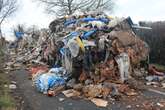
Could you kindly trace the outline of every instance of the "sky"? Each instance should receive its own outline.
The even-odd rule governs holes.
[[[165,0],[113,0],[115,1],[115,5],[114,12],[111,14],[114,16],[122,17],[126,17],[130,16],[135,23],[138,23],[138,21],[165,21],[165,7],[164,9]],[[6,35],[6,39],[9,40],[13,40],[12,33],[13,28],[18,24],[23,24],[26,26],[36,25],[40,28],[48,28],[49,23],[54,19],[55,19],[55,16],[46,14],[44,10],[44,6],[34,1],[37,1],[35,0],[18,0],[19,7],[16,13],[13,15],[3,23],[2,30],[3,34]]]

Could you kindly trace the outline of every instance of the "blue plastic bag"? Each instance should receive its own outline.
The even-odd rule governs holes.
[[[103,18],[99,18],[99,21],[106,23],[110,22],[109,21],[109,19]]]
[[[92,21],[96,21],[97,19],[96,18],[88,17],[89,18],[84,18],[80,19],[80,21],[87,22]]]
[[[36,78],[35,83],[35,85],[38,91],[40,92],[47,93],[47,92],[50,88],[60,86],[65,84],[65,80],[61,77],[58,76],[54,74],[48,73],[44,74],[42,74]]]
[[[79,34],[80,36],[80,33],[75,31],[74,31],[69,34],[62,40],[65,45],[68,43],[69,39],[71,39],[78,36]]]
[[[22,32],[15,32],[16,38],[19,39],[23,37],[24,33]]]
[[[75,19],[71,20],[67,20],[64,24],[64,26],[67,26],[71,24],[75,24],[77,20]]]
[[[92,34],[96,33],[97,30],[91,30],[89,31],[84,33],[84,36],[83,34],[82,39],[88,39]]]

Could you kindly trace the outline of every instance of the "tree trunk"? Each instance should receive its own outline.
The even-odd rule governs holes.
[[[2,36],[1,25],[0,27],[0,38],[4,37]]]
[[[0,25],[0,47],[4,46],[4,43],[5,41],[2,34],[1,27]]]

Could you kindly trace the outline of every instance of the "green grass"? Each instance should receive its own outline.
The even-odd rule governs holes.
[[[1,58],[4,54],[3,50],[4,49],[0,48],[0,56]]]
[[[15,110],[15,104],[13,99],[10,93],[10,89],[8,87],[4,87],[4,85],[8,85],[9,83],[9,81],[4,73],[0,73],[0,109],[5,110]]]
[[[165,72],[165,65],[155,64],[153,64],[157,69],[163,71],[161,72]]]
[[[13,99],[11,94],[10,93],[10,89],[9,88],[4,86],[5,85],[9,85],[10,84],[10,80],[7,78],[7,74],[5,74],[2,67],[3,62],[2,58],[3,60],[2,56],[3,58],[3,53],[1,54],[0,52],[0,110],[17,110],[15,108],[15,104],[14,99]]]
[[[2,107],[4,109],[8,109],[11,108],[9,109],[13,108],[14,110],[15,106],[13,99],[7,94],[8,95],[1,96],[0,99],[0,107]]]

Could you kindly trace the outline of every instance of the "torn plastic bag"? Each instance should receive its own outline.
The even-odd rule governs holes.
[[[67,20],[64,24],[64,26],[67,26],[71,24],[75,24],[77,20],[75,19],[71,20]]]
[[[43,93],[47,93],[48,90],[53,87],[60,86],[65,84],[65,80],[63,78],[51,73],[48,73],[44,74],[39,74],[41,75],[36,78],[35,79],[35,85],[38,91]]]
[[[68,46],[71,53],[72,57],[77,57],[77,56],[79,52],[79,46],[75,40],[74,39],[70,39],[67,44],[67,48]]]
[[[63,40],[62,40],[65,45],[67,45],[68,41],[73,38],[77,37],[80,33],[75,31],[76,32],[72,32],[63,38]]]
[[[147,75],[146,80],[150,82],[153,81],[161,81],[165,79],[165,75],[163,76],[151,75],[153,76],[148,76]]]
[[[66,69],[65,71],[64,67],[60,67],[56,68],[51,68],[48,73],[53,73],[58,76],[60,76],[66,73]]]
[[[100,51],[105,49],[105,39],[104,38],[100,38],[99,43],[98,41],[98,46]]]
[[[109,22],[109,19],[105,18],[99,18],[98,20],[102,22],[107,23]]]
[[[21,39],[23,37],[24,33],[22,32],[15,32],[15,35],[17,39]]]
[[[92,24],[92,27],[98,26],[96,27],[100,28],[102,27],[105,26],[105,23],[100,21],[90,21],[89,24]]]
[[[60,52],[62,55],[65,55],[65,50],[66,49],[62,48],[61,47]]]
[[[86,50],[83,57],[83,67],[86,72],[90,72],[91,68],[93,65],[92,56],[91,52],[91,48],[90,47],[86,47]]]
[[[96,45],[94,41],[83,40],[83,43],[85,47],[86,47],[90,46],[95,47]]]
[[[71,54],[69,50],[70,49],[65,48],[64,53],[64,55],[62,55],[62,64],[65,69],[66,69],[67,73],[71,73],[72,71],[72,59]]]
[[[88,17],[87,18],[83,18],[79,20],[83,22],[95,21],[98,20],[96,18]]]
[[[85,22],[96,21],[100,21],[106,23],[110,22],[109,21],[109,19],[103,18],[98,18],[100,19],[89,17],[85,18],[80,19],[80,21]]]
[[[84,33],[84,36],[83,34],[82,39],[87,39],[92,35],[95,33],[96,33],[97,30],[91,30],[89,31]]]
[[[85,49],[84,44],[80,38],[81,37],[76,37],[76,39],[77,43],[83,52],[85,51]]]
[[[122,82],[123,82],[129,78],[130,76],[129,69],[130,65],[130,61],[129,57],[127,53],[122,53],[116,57],[115,58],[116,61],[118,65],[120,76]]]
[[[48,73],[51,73],[56,75],[57,76],[61,77],[65,80],[67,80],[70,74],[67,74],[67,73],[64,67],[53,67],[55,68],[51,68]]]
[[[113,19],[109,22],[108,27],[114,27],[122,21],[125,19],[123,18],[117,18],[117,17]]]

